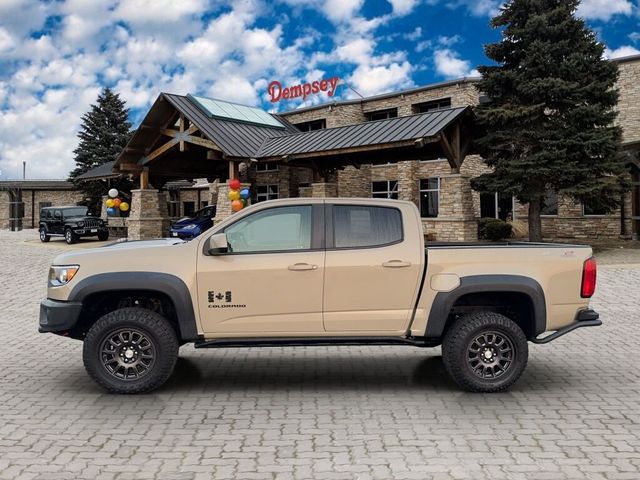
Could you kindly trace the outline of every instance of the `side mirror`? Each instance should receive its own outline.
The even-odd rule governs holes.
[[[208,251],[209,255],[215,256],[222,255],[228,253],[229,249],[226,233],[219,233],[211,236],[209,240],[209,247]]]

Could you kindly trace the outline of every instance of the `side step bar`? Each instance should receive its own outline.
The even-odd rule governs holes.
[[[195,348],[223,348],[256,347],[297,346],[328,346],[351,345],[406,345],[420,347],[428,347],[437,345],[424,338],[388,337],[263,337],[259,338],[229,338],[199,341],[194,344]]]
[[[536,344],[543,344],[548,343],[576,329],[584,327],[601,326],[602,322],[599,318],[599,314],[593,310],[588,309],[579,312],[574,323],[558,330],[553,333],[542,338],[534,338],[530,340]]]

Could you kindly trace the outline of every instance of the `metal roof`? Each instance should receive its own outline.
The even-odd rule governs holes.
[[[30,190],[74,190],[75,186],[70,182],[66,180],[5,180],[0,182],[0,190],[18,188]]]
[[[266,139],[256,154],[256,158],[267,158],[316,152],[342,150],[357,147],[365,147],[435,137],[471,107],[458,107],[419,114],[339,127],[300,133]]]
[[[115,165],[115,161],[111,161],[101,165],[89,170],[83,174],[78,176],[78,180],[86,181],[87,180],[94,180],[119,177],[120,173],[114,173],[113,170]]]
[[[278,119],[285,128],[264,126],[211,117],[196,105],[192,100],[185,96],[163,93],[162,95],[179,111],[185,115],[190,121],[198,127],[203,134],[221,148],[227,156],[248,158],[253,157],[265,138],[288,134],[299,131],[286,121]]]

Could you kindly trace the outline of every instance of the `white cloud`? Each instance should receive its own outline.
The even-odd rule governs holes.
[[[447,48],[434,51],[434,61],[437,73],[447,78],[457,78],[471,76],[477,76],[478,74],[477,70],[471,68],[471,65],[469,61],[461,59],[456,52]]]
[[[392,63],[388,65],[382,65],[374,66],[365,64],[358,66],[348,80],[360,94],[366,96],[391,91],[395,89],[410,87],[413,83],[410,78],[411,68],[411,64],[407,61],[400,63]]]
[[[364,0],[325,0],[322,9],[326,16],[331,20],[335,22],[344,22],[350,20],[358,13],[364,2]]]
[[[631,15],[633,12],[633,4],[628,0],[582,0],[578,8],[578,15],[584,18],[588,19],[608,21],[615,15]]]
[[[612,49],[606,48],[604,54],[605,58],[609,59],[613,59],[636,55],[640,55],[640,50],[634,47],[630,46],[622,46],[618,48]]]
[[[394,14],[402,16],[408,14],[414,9],[418,2],[417,0],[388,0],[392,6]]]
[[[186,16],[190,16],[204,12],[207,6],[207,2],[203,0],[121,0],[114,13],[116,18],[133,24],[137,24],[150,22],[155,23],[173,23],[177,20]]]

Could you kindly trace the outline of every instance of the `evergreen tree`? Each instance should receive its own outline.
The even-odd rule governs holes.
[[[615,85],[618,77],[617,64],[603,59],[604,47],[583,21],[574,15],[580,0],[510,0],[491,22],[493,28],[503,28],[501,41],[485,46],[485,53],[498,65],[480,67],[482,78],[477,87],[491,100],[476,109],[479,133],[476,143],[480,153],[492,171],[473,179],[472,185],[477,191],[509,193],[529,206],[529,237],[531,241],[541,241],[541,210],[546,192],[555,191],[568,196],[576,201],[587,201],[609,211],[617,206],[624,183],[625,167],[620,155],[621,129],[614,125],[618,95]]]
[[[76,167],[70,174],[70,180],[90,198],[93,205],[99,203],[101,197],[105,192],[105,187],[99,182],[89,181],[81,182],[76,178],[89,170],[106,163],[115,160],[129,140],[131,125],[128,119],[129,112],[123,100],[109,88],[105,88],[98,96],[96,104],[92,105],[90,111],[83,115],[82,122],[78,136],[80,140],[78,147],[74,150]]]

